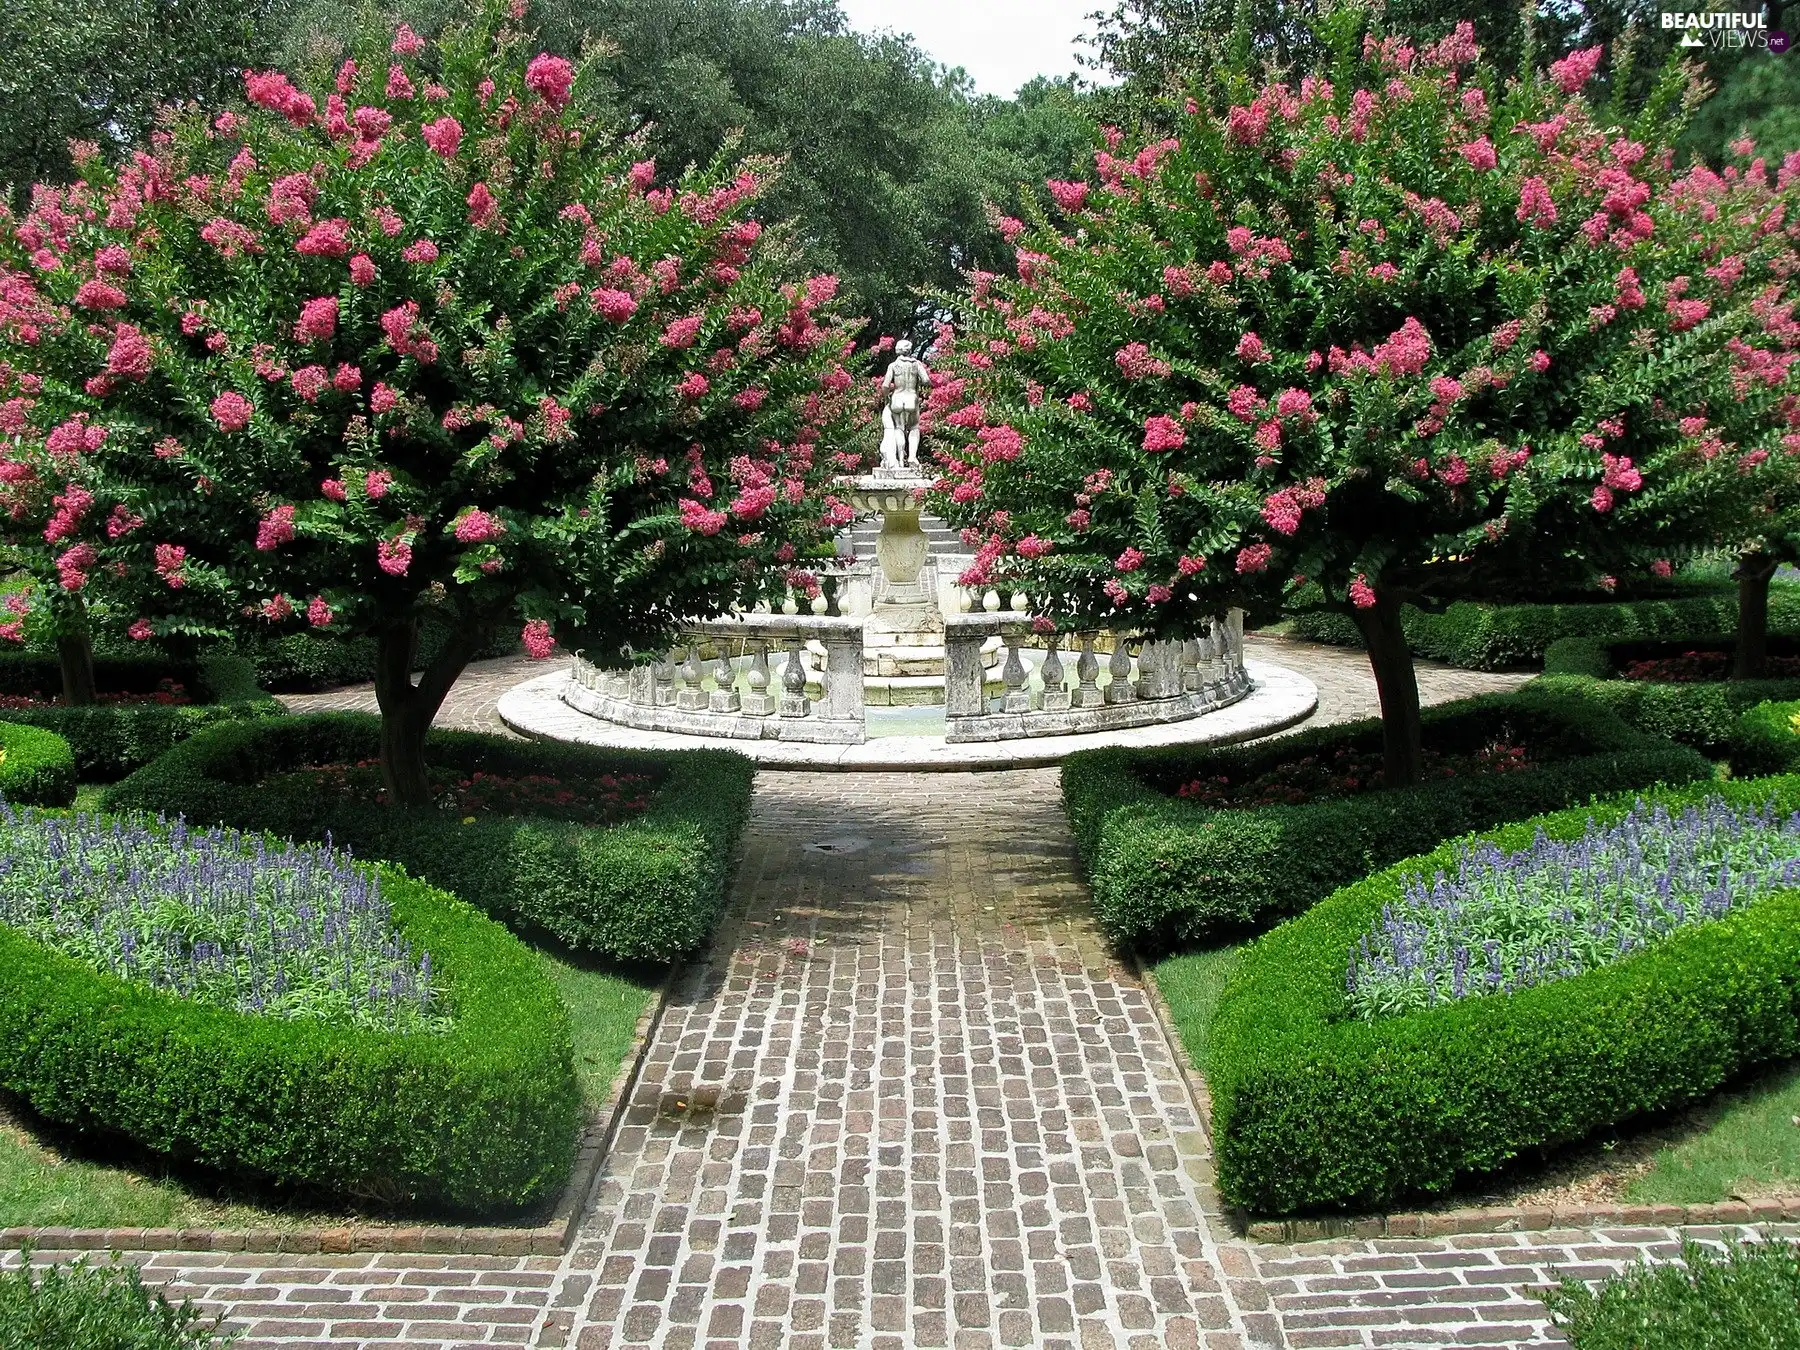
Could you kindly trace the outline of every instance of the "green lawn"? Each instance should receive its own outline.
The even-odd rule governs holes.
[[[194,1177],[100,1160],[69,1148],[51,1128],[33,1132],[0,1113],[0,1226],[284,1228],[330,1217],[298,1206],[267,1207]],[[591,1109],[601,1105],[630,1045],[639,1017],[656,992],[650,980],[582,966],[546,953],[545,963],[573,1016],[576,1068]]]
[[[1692,1130],[1657,1152],[1650,1170],[1629,1184],[1625,1198],[1634,1203],[1704,1204],[1742,1196],[1800,1193],[1800,1065],[1790,1065],[1715,1097],[1697,1110]],[[1155,965],[1152,972],[1167,1005],[1177,1033],[1195,1068],[1204,1073],[1209,1025],[1219,997],[1245,943],[1170,957]]]

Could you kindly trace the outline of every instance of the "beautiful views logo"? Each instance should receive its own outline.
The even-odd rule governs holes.
[[[1751,13],[1732,11],[1702,12],[1681,12],[1663,11],[1660,16],[1662,30],[1681,30],[1680,48],[1745,49],[1766,48],[1777,53],[1787,50],[1786,34],[1771,34],[1768,30],[1768,15],[1762,11]]]

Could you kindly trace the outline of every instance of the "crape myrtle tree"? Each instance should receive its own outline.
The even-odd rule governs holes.
[[[1683,72],[1669,69],[1640,113],[1591,109],[1581,94],[1603,54],[1592,48],[1507,81],[1481,65],[1467,26],[1423,51],[1364,31],[1366,15],[1342,8],[1324,22],[1331,68],[1290,88],[1229,69],[1187,103],[1178,135],[1130,150],[1111,132],[1091,182],[1050,182],[1057,214],[1014,223],[1018,277],[976,275],[961,302],[963,328],[943,336],[929,412],[941,468],[934,498],[978,551],[965,585],[1008,576],[1039,597],[1046,623],[1183,634],[1231,603],[1292,603],[1305,580],[1360,627],[1380,691],[1388,782],[1415,781],[1421,754],[1417,682],[1401,623],[1401,604],[1439,605],[1524,576],[1579,586],[1634,572],[1666,574],[1685,551],[1716,539],[1779,444],[1778,400],[1800,335],[1788,297],[1794,231],[1778,198],[1800,165],[1743,167],[1675,173],[1669,148],[1687,99]]]
[[[0,470],[15,542],[34,553],[47,590],[102,594],[138,637],[306,628],[375,638],[384,772],[395,802],[425,800],[423,737],[442,699],[474,651],[510,626],[539,657],[561,640],[610,665],[665,644],[680,624],[805,578],[795,562],[851,517],[826,491],[832,475],[860,465],[849,431],[868,416],[866,389],[843,367],[852,332],[833,312],[834,278],[799,275],[782,233],[748,217],[774,166],[717,162],[658,189],[654,164],[572,111],[573,64],[532,52],[518,6],[480,8],[429,48],[407,28],[342,65],[332,86],[308,94],[273,72],[246,76],[249,111],[179,115],[119,168],[83,151],[81,183],[37,191],[29,214],[1,228],[0,416],[13,443]],[[452,636],[414,680],[419,623],[434,611]]]

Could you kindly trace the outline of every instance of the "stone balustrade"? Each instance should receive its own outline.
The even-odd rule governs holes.
[[[575,710],[613,723],[641,729],[727,739],[773,739],[833,744],[860,744],[866,739],[861,619],[804,614],[748,613],[689,625],[682,642],[656,658],[627,669],[603,670],[576,653],[562,699]]]
[[[1034,635],[1031,618],[1017,613],[972,613],[946,618],[946,741],[952,743],[1091,733],[1189,719],[1237,701],[1248,693],[1251,686],[1243,665],[1243,612],[1234,608],[1200,637],[1183,640],[1139,640],[1116,637],[1106,661],[1107,679],[1103,685],[1095,632],[1077,634],[1078,651],[1064,649],[1062,634]],[[1007,651],[1000,673],[1004,691],[996,703],[983,687],[983,645],[998,635]],[[1027,662],[1036,657],[1040,689],[1033,689]]]
[[[955,743],[1092,733],[1190,719],[1237,701],[1251,689],[1243,660],[1242,611],[1233,609],[1198,638],[1161,640],[1086,632],[1071,636],[1035,633],[1030,615],[1017,611],[954,614],[945,619],[945,741]],[[867,739],[862,618],[756,612],[691,624],[673,649],[627,669],[602,669],[576,653],[562,700],[577,711],[626,727],[730,740],[769,739],[830,744],[861,744]],[[1005,652],[996,697],[987,646],[997,638]]]

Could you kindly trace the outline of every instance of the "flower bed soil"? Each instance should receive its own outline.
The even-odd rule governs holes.
[[[1211,809],[1246,808],[1301,804],[1341,798],[1383,788],[1381,751],[1342,746],[1322,752],[1301,756],[1243,777],[1227,774],[1192,779],[1173,791],[1177,797]],[[1447,752],[1427,747],[1423,754],[1422,782],[1533,769],[1538,763],[1525,745],[1497,739],[1472,752]]]
[[[1622,664],[1620,673],[1623,679],[1638,681],[1684,683],[1724,681],[1732,677],[1734,654],[1730,649],[1703,648],[1689,650],[1677,655],[1630,660]],[[1800,655],[1771,655],[1767,657],[1765,678],[1782,679],[1800,678]]]
[[[656,779],[645,774],[605,773],[592,776],[469,772],[442,766],[427,766],[433,801],[442,812],[468,820],[486,817],[538,816],[590,825],[609,825],[646,812]],[[376,759],[311,766],[265,777],[264,785],[296,788],[339,800],[386,805],[387,794]]]
[[[188,706],[194,703],[183,684],[171,679],[162,679],[154,691],[101,691],[96,696],[96,704],[107,707],[153,705],[168,706]],[[0,710],[10,711],[66,707],[61,698],[38,691],[27,694],[0,693]]]

